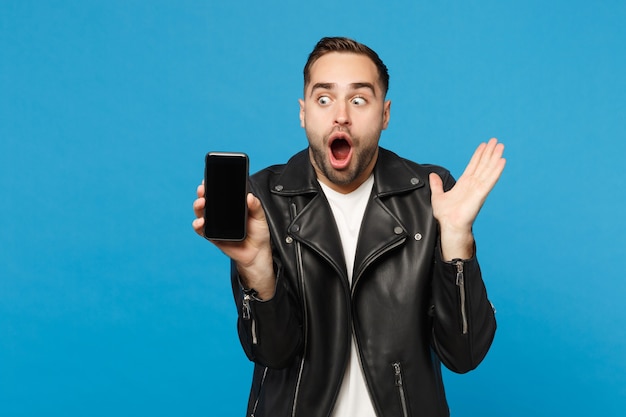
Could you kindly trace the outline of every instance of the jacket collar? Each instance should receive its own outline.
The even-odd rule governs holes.
[[[425,185],[426,179],[407,165],[406,161],[391,151],[379,147],[378,159],[374,169],[375,191],[378,196],[386,196],[404,192],[419,188]],[[279,195],[290,196],[313,193],[318,193],[320,189],[315,172],[309,158],[308,148],[293,156],[286,165],[282,173],[270,184],[271,192]]]

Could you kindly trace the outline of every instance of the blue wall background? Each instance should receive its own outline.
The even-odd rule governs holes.
[[[0,416],[243,416],[252,369],[238,345],[225,256],[191,231],[192,205],[207,150],[242,150],[250,154],[252,171],[286,159],[307,144],[298,122],[297,98],[301,97],[301,71],[309,51],[322,35],[348,35],[378,50],[391,72],[392,121],[381,144],[416,161],[446,165],[458,177],[477,143],[495,135],[506,143],[507,168],[476,223],[479,252],[490,296],[498,310],[499,329],[492,350],[480,368],[467,375],[444,374],[453,416],[621,416],[626,405],[625,204],[626,100],[626,3],[619,1],[349,1],[283,2],[199,1],[66,1],[2,0],[0,7]]]

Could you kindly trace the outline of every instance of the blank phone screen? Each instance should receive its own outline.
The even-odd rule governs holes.
[[[247,208],[246,201],[248,173],[248,159],[245,154],[237,153],[212,153],[207,154],[205,164],[205,237],[214,240],[243,240],[246,236]]]

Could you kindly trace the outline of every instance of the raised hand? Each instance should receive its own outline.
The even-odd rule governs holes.
[[[504,145],[493,138],[487,143],[483,143],[479,145],[463,173],[453,188],[444,193],[442,179],[436,174],[430,173],[430,181],[432,194],[431,198],[433,213],[440,225],[443,256],[448,260],[455,258],[468,258],[472,256],[473,243],[472,226],[478,214],[488,195],[500,177],[505,165],[506,161],[503,157]]]
[[[248,209],[247,238],[241,242],[219,241],[210,241],[236,263],[239,273],[244,281],[243,285],[256,290],[260,299],[268,299],[273,296],[275,288],[275,279],[271,249],[269,230],[263,208],[259,199],[249,192],[247,199]],[[193,202],[193,207],[196,218],[191,224],[198,235],[203,236],[204,216],[204,209],[206,202],[204,195],[204,183],[197,187],[197,199]]]

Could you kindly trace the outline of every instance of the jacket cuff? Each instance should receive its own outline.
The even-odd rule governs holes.
[[[472,251],[473,255],[469,258],[464,259],[456,258],[449,261],[444,260],[441,248],[441,242],[438,240],[434,258],[435,265],[439,265],[440,268],[444,268],[445,271],[449,271],[451,273],[444,273],[443,276],[448,277],[452,280],[456,279],[456,268],[459,261],[463,263],[463,267],[466,272],[471,273],[475,272],[479,267],[477,256],[477,251],[476,242],[474,242]]]

